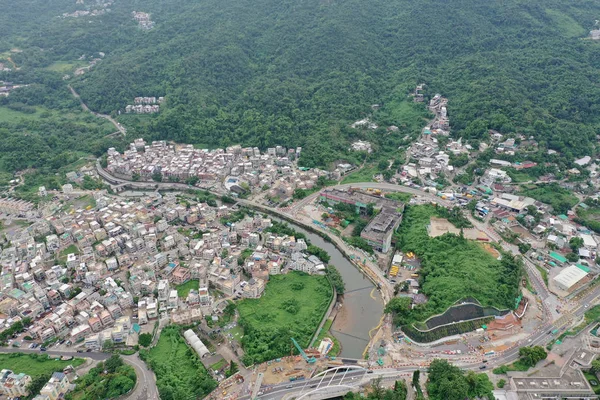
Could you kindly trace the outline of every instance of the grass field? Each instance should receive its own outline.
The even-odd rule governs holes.
[[[584,372],[583,374],[593,388],[595,394],[600,394],[600,389],[599,380],[593,373],[589,372]],[[592,385],[592,381],[596,383],[596,385]]]
[[[377,169],[376,166],[371,165],[367,165],[362,168],[355,171],[345,176],[342,180],[341,184],[364,182],[373,182],[373,175],[377,173]]]
[[[494,369],[493,372],[495,374],[504,374],[509,371],[518,371],[523,372],[529,370],[530,367],[524,364],[519,360],[517,360],[517,361],[513,363],[508,365],[504,365]]]
[[[257,299],[245,299],[238,303],[238,309],[240,317],[239,323],[244,329],[244,336],[242,340],[242,345],[246,353],[245,361],[246,365],[279,357],[289,353],[291,344],[290,337],[294,337],[299,342],[301,346],[306,347],[319,324],[332,299],[332,289],[325,276],[312,276],[298,272],[293,272],[288,274],[272,276],[261,298]]]
[[[577,23],[572,17],[557,10],[547,9],[545,11],[548,16],[552,19],[564,36],[571,37],[583,37],[588,33],[587,30]]]
[[[7,122],[17,122],[23,119],[32,119],[36,120],[40,118],[41,113],[39,109],[36,113],[26,113],[10,109],[6,107],[0,107],[0,123]]]
[[[195,279],[180,285],[177,285],[176,288],[179,297],[185,298],[188,296],[189,292],[191,289],[198,290],[199,286],[199,281]]]
[[[341,346],[339,340],[329,332],[334,320],[328,319],[323,326],[314,344],[315,348],[319,345],[320,341],[327,337],[331,338],[334,344],[332,348],[328,354],[330,356],[337,356],[341,350]]]
[[[579,202],[578,198],[570,191],[555,184],[548,184],[544,185],[528,185],[522,186],[522,190],[518,193],[521,195],[528,196],[545,203],[551,205],[556,213],[562,213],[566,214],[568,210],[569,210]]]
[[[1,368],[9,369],[17,373],[24,373],[32,376],[32,378],[45,374],[50,374],[57,371],[61,371],[70,364],[76,367],[84,363],[83,359],[78,358],[68,361],[62,361],[49,358],[47,354],[34,354],[12,353],[10,354],[0,354],[0,364]]]
[[[544,282],[547,287],[548,285],[548,271],[544,268],[536,265],[536,267],[540,273]]]
[[[419,129],[424,126],[429,120],[429,114],[425,107],[421,104],[417,104],[403,96],[402,97],[398,96],[397,98],[385,104],[381,112],[386,114],[399,126],[407,126],[415,129]]]
[[[58,61],[51,64],[47,67],[45,68],[51,71],[62,73],[67,73],[74,72],[75,69],[84,66],[88,63],[84,62],[72,62]]]
[[[158,344],[148,352],[140,350],[140,356],[146,360],[157,377],[157,384],[161,398],[202,398],[217,386],[216,382],[212,379],[203,365],[198,359],[195,352],[186,344],[184,338],[180,335],[178,326],[169,326],[163,329]]]
[[[216,371],[214,370],[218,371],[226,365],[226,361],[223,359],[222,359],[217,362],[211,365],[210,368],[211,370]]]
[[[516,183],[527,182],[536,180],[536,178],[531,176],[526,173],[522,171],[517,170],[513,168],[508,168],[507,172],[512,181]]]
[[[65,261],[67,258],[68,254],[75,253],[75,254],[79,254],[80,253],[78,248],[75,244],[71,244],[71,245],[64,249],[59,253],[59,258],[61,261]]]

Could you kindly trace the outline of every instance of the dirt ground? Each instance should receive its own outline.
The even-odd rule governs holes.
[[[430,217],[430,223],[428,231],[430,237],[436,237],[441,236],[447,233],[453,233],[459,235],[461,230],[457,228],[451,223],[447,219],[441,218]]]
[[[280,362],[274,361],[267,363],[260,364],[257,369],[257,372],[261,372],[264,374],[263,385],[271,385],[285,382],[289,382],[290,377],[294,376],[299,377],[303,376],[307,379],[314,374],[326,369],[329,362],[327,359],[318,359],[316,363],[311,365],[307,364],[300,356],[290,356],[282,358]]]
[[[498,250],[497,250],[492,246],[488,243],[483,243],[481,244],[485,251],[492,255],[495,259],[496,258],[500,257],[500,254]]]

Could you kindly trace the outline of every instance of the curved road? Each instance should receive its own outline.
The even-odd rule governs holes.
[[[90,110],[88,106],[84,103],[79,94],[68,84],[68,87],[73,95],[80,103],[84,111],[90,112],[95,116],[106,119],[114,125],[117,130],[115,133],[120,133],[126,136],[126,129],[112,118],[111,116],[95,112]],[[107,135],[109,136],[114,135],[113,134]]]
[[[124,361],[132,366],[136,370],[137,381],[133,392],[125,397],[129,400],[159,400],[158,391],[156,385],[156,379],[153,372],[135,355],[127,356],[121,355]],[[71,356],[77,358],[88,358],[96,361],[103,361],[111,357],[112,354],[97,352],[87,352],[79,353],[75,351],[59,351],[49,350],[43,353],[38,349],[7,348],[1,347],[0,353],[13,353],[36,354],[46,354],[50,356]]]
[[[487,364],[479,363],[466,366],[467,369],[478,369],[485,365],[490,367],[512,362],[518,359],[519,345],[545,345],[555,337],[547,332],[562,328],[568,321],[557,321],[554,325],[546,319],[545,323],[526,339],[501,353],[490,358]],[[417,189],[388,183],[369,182],[365,183],[341,184],[334,188],[372,188],[403,192],[419,196],[445,206],[452,206],[453,203]],[[156,188],[177,189],[188,189],[189,185],[176,183],[150,182],[133,182],[114,177],[102,169],[97,161],[97,168],[100,175],[110,182],[120,184],[128,184],[135,188],[156,190]],[[267,395],[261,396],[261,399],[278,399],[304,386],[307,382],[283,383],[272,387]],[[525,269],[533,285],[540,295],[543,301],[551,295],[542,282],[537,270],[529,260],[525,258]],[[262,208],[275,214],[294,218],[294,214],[240,199],[238,203]],[[600,295],[600,286],[590,292],[585,298],[581,299],[580,304],[589,304]],[[497,235],[492,232],[482,223],[470,218],[474,225],[485,232],[493,238],[497,239]],[[402,367],[393,371],[384,372],[388,374],[397,374],[413,371],[419,367]],[[513,254],[518,254],[518,250],[509,244],[501,242],[504,249]],[[570,314],[574,317],[581,317],[585,311],[585,307],[581,306]],[[316,197],[318,192],[301,201],[301,204],[306,204]],[[544,301],[547,316],[549,311]],[[240,399],[249,399],[249,396],[245,396]],[[381,277],[383,283],[388,282]],[[374,375],[380,374],[376,370]]]
[[[133,392],[127,396],[127,400],[159,400],[158,390],[156,384],[156,378],[154,374],[144,362],[136,355],[122,356],[123,359],[135,369],[137,377],[136,385]]]

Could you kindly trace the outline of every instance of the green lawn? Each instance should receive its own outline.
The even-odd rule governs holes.
[[[244,334],[243,328],[242,328],[238,325],[236,325],[236,326],[228,331],[233,336],[235,340],[239,341],[243,338]]]
[[[49,358],[47,354],[34,354],[12,353],[10,354],[0,354],[0,364],[1,368],[6,368],[11,370],[16,373],[24,373],[32,376],[32,378],[46,374],[50,374],[57,371],[62,371],[66,366],[71,365],[76,367],[84,363],[83,359],[78,358],[68,361],[59,361]]]
[[[427,124],[430,118],[430,115],[426,108],[421,104],[414,103],[413,101],[399,94],[395,99],[386,103],[383,108],[378,111],[379,114],[388,115],[391,120],[399,127],[403,127],[403,126],[414,129],[420,129]]]
[[[536,178],[529,175],[527,173],[513,168],[509,168],[508,170],[507,168],[507,173],[514,183],[527,182],[536,180]]]
[[[217,362],[211,365],[210,368],[211,370],[216,371],[214,370],[218,371],[226,365],[226,361],[223,359],[222,359]]]
[[[552,19],[555,24],[560,30],[564,36],[569,37],[583,37],[589,32],[571,17],[568,15],[558,10],[546,9],[545,11],[548,16]]]
[[[191,280],[183,284],[175,286],[179,297],[185,298],[188,296],[189,292],[191,289],[198,290],[199,288],[199,281],[195,279],[196,280]]]
[[[68,255],[69,254],[73,253],[78,254],[80,254],[80,252],[78,248],[75,244],[71,244],[71,245],[59,252],[59,259],[62,260],[66,260]]]
[[[527,185],[522,187],[519,195],[528,196],[547,204],[551,205],[557,214],[565,214],[574,206],[579,202],[578,198],[570,191],[561,187],[556,184],[548,184],[544,185]]]
[[[60,61],[56,61],[45,68],[51,71],[62,73],[69,73],[74,72],[75,69],[84,66],[88,63],[79,61],[73,62]]]
[[[412,196],[411,194],[402,192],[390,192],[392,193],[387,193],[385,194],[385,198],[386,198],[407,203],[411,200]]]
[[[354,183],[365,182],[374,182],[373,177],[378,171],[376,166],[370,165],[365,165],[364,167],[353,172],[345,176],[342,180],[342,184]]]
[[[291,337],[295,338],[301,346],[306,347],[319,324],[332,299],[332,289],[325,276],[312,276],[298,272],[292,272],[288,274],[272,276],[262,297],[258,299],[245,299],[238,303],[238,309],[240,317],[239,323],[244,330],[242,345],[246,353],[244,363],[248,365],[284,356],[290,353]]]
[[[36,119],[36,120],[40,118],[40,110],[38,110],[34,113],[27,113],[14,110],[10,109],[6,107],[0,107],[0,123],[7,122],[17,122],[23,119]]]
[[[321,340],[323,340],[326,336],[332,339],[334,344],[332,348],[328,354],[330,356],[337,356],[341,349],[340,344],[338,339],[329,332],[334,320],[328,319],[323,326],[316,340],[313,345],[314,347],[318,347]]]
[[[530,367],[528,365],[524,364],[519,360],[517,360],[517,361],[511,364],[498,367],[493,370],[494,375],[495,374],[504,374],[509,371],[519,371],[523,372],[529,370]]]
[[[600,380],[592,373],[588,371],[583,372],[583,373],[586,379],[590,382],[590,386],[592,386],[593,389],[595,394],[600,394],[600,386],[598,383]],[[596,385],[594,387],[591,383],[593,381],[597,382],[596,383]]]
[[[540,273],[544,282],[547,287],[548,285],[548,271],[544,268],[540,266],[536,265],[536,267]]]
[[[149,351],[141,350],[140,355],[149,365],[156,375],[160,398],[173,398],[177,399],[202,398],[212,391],[217,385],[200,361],[195,353],[186,343],[177,326],[172,325],[163,329],[158,344]]]

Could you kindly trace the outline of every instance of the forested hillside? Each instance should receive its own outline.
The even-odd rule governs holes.
[[[405,135],[417,132],[428,116],[424,108],[408,103],[407,96],[417,83],[426,82],[429,96],[439,91],[448,97],[453,135],[482,140],[490,129],[534,135],[540,142],[540,155],[548,148],[558,150],[566,159],[595,152],[596,133],[600,125],[600,43],[585,39],[600,14],[599,1],[509,0],[502,2],[483,2],[476,0],[373,0],[368,2],[356,0],[222,0],[132,1],[116,0],[106,15],[64,19],[56,16],[76,9],[72,0],[29,0],[5,9],[0,19],[8,34],[0,38],[0,53],[17,45],[24,52],[13,54],[13,60],[22,67],[21,71],[3,75],[6,79],[38,81],[37,72],[58,62],[74,62],[80,55],[103,51],[107,56],[91,71],[72,83],[93,110],[113,114],[138,96],[166,96],[167,102],[158,116],[127,119],[134,133],[151,138],[164,138],[206,146],[223,146],[235,143],[264,147],[278,144],[305,147],[303,162],[307,165],[324,165],[338,159],[353,159],[347,151],[349,141],[368,135],[382,155],[392,156]],[[372,103],[384,106],[371,117],[383,125],[376,133],[366,133],[349,128],[348,124],[373,112]],[[140,30],[130,16],[132,10],[149,12],[157,25],[151,31]],[[393,123],[401,128],[399,132],[388,136],[384,127]],[[52,80],[52,90],[60,90],[65,83]]]

